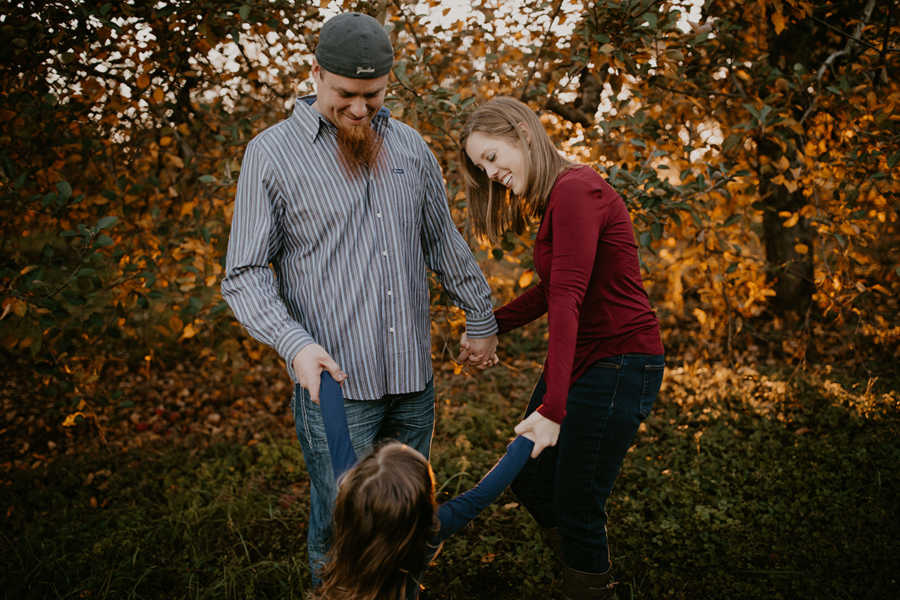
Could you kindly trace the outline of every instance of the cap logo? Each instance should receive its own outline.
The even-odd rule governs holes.
[[[356,67],[356,73],[357,75],[374,73],[376,68],[372,67],[358,67],[360,66]]]

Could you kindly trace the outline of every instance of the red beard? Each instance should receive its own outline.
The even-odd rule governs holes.
[[[382,139],[371,126],[370,121],[364,124],[337,128],[337,141],[342,161],[352,175],[358,174],[366,168],[371,169],[375,165],[381,145]]]

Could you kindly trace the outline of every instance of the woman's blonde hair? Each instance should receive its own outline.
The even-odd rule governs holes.
[[[379,446],[344,475],[340,482],[333,515],[333,541],[321,573],[322,585],[313,596],[322,600],[394,600],[404,597],[407,585],[416,585],[413,578],[423,572],[426,566],[426,544],[439,528],[434,491],[433,471],[422,454],[400,442],[392,441]]]
[[[508,228],[519,234],[525,229],[530,218],[538,217],[543,214],[551,191],[558,175],[575,164],[562,156],[552,142],[535,112],[524,103],[512,97],[498,96],[476,108],[467,119],[460,141],[460,158],[472,224],[476,234],[497,241]],[[466,143],[474,132],[507,138],[522,149],[525,157],[526,183],[522,196],[516,196],[501,184],[491,179],[473,163],[466,152]]]

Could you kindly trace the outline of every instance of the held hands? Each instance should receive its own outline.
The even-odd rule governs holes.
[[[313,402],[319,404],[320,375],[323,370],[327,370],[339,385],[347,378],[347,374],[342,371],[340,367],[324,349],[317,344],[308,344],[292,359],[292,367],[298,382],[303,388],[307,389]]]
[[[518,424],[514,429],[516,434],[521,435],[529,439],[533,439],[534,445],[531,455],[532,458],[537,458],[545,447],[556,445],[560,430],[560,425],[535,411],[529,416]]]
[[[465,366],[470,366],[481,369],[496,365],[499,361],[496,352],[498,342],[496,334],[485,338],[470,338],[464,333],[461,338],[460,345],[460,353],[455,361]]]

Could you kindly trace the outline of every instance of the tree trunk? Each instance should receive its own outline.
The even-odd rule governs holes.
[[[785,217],[779,216],[780,211],[797,212],[804,206],[805,200],[800,189],[792,193],[782,186],[773,184],[764,179],[760,186],[760,194],[766,205],[763,212],[763,232],[769,277],[773,283],[775,294],[770,306],[776,315],[784,317],[792,313],[798,316],[803,315],[812,303],[812,295],[814,291],[813,260],[814,231],[807,219],[801,216],[793,227],[785,227]],[[798,248],[803,246],[807,249],[804,253],[798,252]]]

